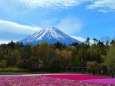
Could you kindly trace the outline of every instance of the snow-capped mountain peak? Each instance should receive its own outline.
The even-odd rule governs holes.
[[[50,39],[52,37],[56,38],[61,37],[59,33],[58,34],[59,30],[57,28],[53,27],[46,27],[48,28],[43,28],[45,29],[41,30],[39,34],[43,34],[37,39],[40,39],[46,35],[48,36],[46,37]]]
[[[37,32],[30,36],[21,41],[23,44],[32,44],[33,45],[38,44],[43,42],[47,42],[51,44],[58,42],[65,43],[66,44],[70,44],[74,42],[76,42],[81,43],[81,42],[77,40],[72,37],[61,31],[57,28],[53,27],[48,27],[41,30],[42,31]]]

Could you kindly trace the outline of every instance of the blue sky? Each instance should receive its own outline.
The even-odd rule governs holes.
[[[84,40],[88,37],[92,38],[90,39],[96,38],[101,40],[107,37],[111,38],[115,37],[115,0],[0,0],[0,43],[6,43],[12,40],[14,41],[18,41],[23,39],[28,36],[36,32],[36,31],[40,31],[42,28],[49,27],[56,27],[68,34],[72,36],[74,36],[78,39],[83,41]]]

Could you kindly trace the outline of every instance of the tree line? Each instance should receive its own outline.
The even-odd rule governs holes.
[[[27,45],[23,45],[23,43],[20,43],[11,41],[10,43],[6,44],[1,44],[0,47],[0,67],[2,71],[6,68],[14,68],[27,69],[31,71],[54,71],[58,72],[61,71],[67,71],[65,70],[72,71],[81,71],[94,70],[98,73],[100,73],[101,70],[103,70],[103,73],[107,73],[107,71],[113,71],[115,72],[115,50],[115,39],[112,40],[111,43],[108,43],[108,41],[104,42],[93,38],[94,42],[93,44],[90,44],[90,38],[87,38],[86,41],[81,44],[79,44],[75,42],[69,45],[61,44],[63,43],[58,42],[54,44],[49,44],[46,42],[33,46]]]

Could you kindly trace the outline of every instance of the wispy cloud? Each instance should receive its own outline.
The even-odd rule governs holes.
[[[86,39],[82,38],[83,37],[71,36],[72,37],[75,39],[76,39],[82,42],[85,42]]]
[[[82,42],[85,42],[87,40],[85,38],[74,36],[70,36],[73,37],[75,39],[76,39]],[[94,42],[91,38],[90,40],[90,44],[94,44]]]
[[[32,8],[43,7],[50,7],[54,8],[59,7],[63,8],[68,7],[75,6],[81,4],[83,2],[88,1],[90,0],[18,0],[19,2],[27,6],[28,7]]]
[[[13,1],[18,2],[23,5],[27,7],[28,8],[32,8],[30,9],[42,7],[45,8],[43,7],[48,8],[48,7],[55,8],[65,8],[81,5],[82,3],[89,2],[91,3],[88,3],[86,7],[89,9],[98,9],[99,12],[105,12],[103,13],[115,10],[115,0],[16,0],[18,1],[13,0]]]
[[[0,0],[0,10],[2,10],[8,13],[13,15],[12,12],[12,10],[15,14],[15,16],[17,12],[17,16],[19,14],[26,14],[32,10],[32,9],[43,8],[49,8],[53,9],[58,8],[67,8],[75,6],[78,6],[82,4],[82,3],[87,3],[87,5],[85,4],[86,8],[89,9],[96,9],[100,12],[104,12],[104,13],[115,10],[115,0]]]
[[[67,17],[63,19],[62,19],[57,26],[59,28],[63,31],[69,34],[73,34],[75,31],[75,33],[80,31],[82,29],[83,25],[83,24],[80,20],[73,17]]]
[[[89,4],[87,8],[90,9],[97,9],[101,12],[105,12],[104,13],[106,12],[115,10],[115,0],[96,0],[92,1],[92,3],[90,6]]]
[[[24,34],[31,34],[35,32],[40,30],[42,28],[33,26],[23,25],[19,24],[14,22],[2,20],[0,20],[0,32],[10,32],[8,33],[12,32],[10,33]]]
[[[18,0],[0,0],[0,11],[2,11],[10,16],[13,15],[14,16],[27,14],[28,13],[30,9],[28,9],[20,3],[19,4]]]

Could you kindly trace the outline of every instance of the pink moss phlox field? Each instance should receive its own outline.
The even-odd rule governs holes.
[[[83,80],[96,79],[102,79],[107,78],[109,77],[101,76],[97,76],[84,74],[55,74],[51,75],[47,75],[47,77],[61,78],[64,79],[77,80]]]
[[[115,82],[115,79],[111,79],[106,77],[95,76],[82,74],[60,74],[56,75],[54,74],[52,75],[39,75],[23,76],[19,75],[21,76],[16,75],[18,76],[0,76],[0,86],[115,86],[115,83],[111,83],[111,82]],[[106,82],[107,79],[108,83],[103,83]]]
[[[43,76],[18,76],[8,77],[4,76],[6,77],[0,77],[0,86],[76,86],[77,82],[77,81],[65,79],[54,78]]]
[[[97,83],[108,84],[109,85],[110,84],[115,86],[115,78],[110,79],[110,78],[106,79],[97,79],[85,80],[86,82],[91,83]]]

